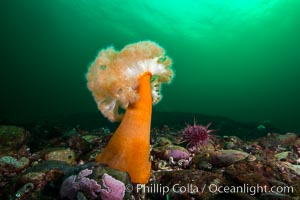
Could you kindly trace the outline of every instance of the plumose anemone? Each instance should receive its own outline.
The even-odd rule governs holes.
[[[161,98],[160,87],[162,83],[170,83],[174,73],[170,67],[172,63],[171,59],[165,55],[164,49],[154,42],[148,41],[145,41],[125,46],[120,52],[111,47],[100,51],[94,62],[90,66],[87,74],[88,86],[93,95],[98,107],[102,114],[112,121],[123,120],[107,145],[96,158],[96,162],[107,164],[109,167],[128,172],[133,183],[147,183],[150,176],[151,167],[150,158],[150,135],[152,108],[152,104],[158,103]],[[126,109],[124,116],[119,113],[119,107]]]

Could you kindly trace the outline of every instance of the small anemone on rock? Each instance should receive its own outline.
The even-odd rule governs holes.
[[[197,125],[195,119],[194,121],[194,125],[187,125],[183,132],[182,138],[184,142],[187,142],[187,148],[192,152],[200,149],[205,146],[210,142],[213,142],[211,141],[212,135],[209,133],[215,132],[215,130],[210,130],[208,129],[211,124],[212,123],[210,123],[205,126],[201,125]]]

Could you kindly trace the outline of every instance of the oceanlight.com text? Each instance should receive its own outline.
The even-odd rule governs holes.
[[[208,191],[212,193],[246,193],[250,195],[255,195],[258,193],[275,193],[288,194],[293,193],[293,187],[291,186],[277,186],[267,187],[266,185],[262,186],[258,184],[251,186],[248,184],[244,184],[240,186],[225,186],[214,184],[210,184],[208,187]]]

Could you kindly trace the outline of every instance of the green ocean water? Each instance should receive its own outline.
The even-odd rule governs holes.
[[[229,117],[235,120],[262,122],[268,120],[280,128],[300,131],[300,0],[207,0],[199,1],[187,0],[183,1],[157,0],[2,0],[0,4],[1,27],[0,36],[1,45],[0,98],[0,119],[31,120],[82,112],[97,112],[96,104],[86,86],[85,74],[89,63],[93,60],[100,49],[113,45],[117,49],[122,49],[125,45],[143,40],[153,40],[166,49],[167,53],[174,61],[173,67],[176,72],[176,76],[171,84],[163,87],[163,99],[154,109],[160,111],[171,111],[192,112]]]

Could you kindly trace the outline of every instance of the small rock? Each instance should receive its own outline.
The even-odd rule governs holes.
[[[258,199],[259,200],[271,200],[269,199],[276,200],[294,200],[294,198],[286,194],[272,193],[264,193],[260,195]]]
[[[196,167],[196,168],[204,170],[211,170],[212,169],[212,165],[208,162],[204,161],[202,161],[196,164],[198,164]]]
[[[114,169],[109,168],[101,165],[96,165],[93,169],[93,173],[92,173],[90,178],[93,179],[99,183],[102,183],[107,178],[108,178],[117,182],[120,187],[120,183],[124,184],[128,189],[125,190],[125,195],[124,199],[130,199],[132,191],[130,189],[132,185],[128,173]],[[109,185],[106,186],[110,187]],[[117,192],[122,192],[120,191],[119,191]],[[110,177],[107,176],[109,175]]]
[[[166,145],[164,146],[155,148],[152,150],[152,154],[161,159],[168,160],[169,160],[171,156],[175,161],[182,159],[188,159],[190,155],[189,151],[183,147],[175,145]]]
[[[14,152],[22,146],[27,138],[29,134],[24,128],[15,126],[8,126],[0,125],[0,156],[5,154],[6,156],[7,154],[7,152],[14,151]]]
[[[291,159],[292,152],[290,151],[284,151],[286,152],[282,152],[274,155],[275,158],[280,161],[289,161],[287,160]]]
[[[89,143],[93,143],[97,141],[101,141],[101,138],[97,136],[93,135],[85,135],[81,137]]]
[[[249,154],[248,158],[247,156],[247,161],[252,162],[256,160],[257,159],[256,156]]]
[[[187,169],[189,170],[171,171],[163,171],[156,174],[156,178],[155,182],[149,182],[148,184],[151,189],[152,185],[160,185],[161,187],[166,186],[170,189],[168,195],[170,199],[212,199],[218,193],[213,193],[209,191],[206,187],[212,184],[218,185],[222,185],[226,184],[224,178],[221,173],[215,173],[199,170],[193,170]],[[164,199],[161,192],[156,192],[158,193],[149,194],[150,199]]]
[[[157,144],[155,145],[160,146],[172,145],[172,141],[169,139],[165,137],[160,137]]]
[[[281,145],[287,145],[291,144],[295,142],[297,138],[297,135],[294,133],[287,133],[284,135],[278,135],[278,141],[279,141]]]
[[[239,138],[235,136],[223,136],[223,140],[225,141],[224,144],[224,149],[235,149],[240,148],[242,147],[243,141]]]
[[[17,172],[22,170],[29,166],[30,161],[29,160],[28,158],[24,157],[23,157],[19,159],[15,158],[11,156],[4,156],[0,158],[0,171],[13,172]]]
[[[74,150],[80,155],[88,152],[91,151],[91,147],[89,143],[84,139],[81,137],[77,135],[72,135],[70,139],[68,141],[69,147],[73,150]]]
[[[67,149],[58,149],[60,150],[55,150],[48,152],[50,153],[45,154],[45,160],[52,160],[63,161],[71,165],[76,163],[75,158],[76,158],[75,153],[73,150]]]
[[[288,162],[278,162],[277,165],[280,169],[282,169],[286,168],[290,170],[290,172],[293,172],[289,174],[291,175],[294,174],[300,176],[300,165],[294,165]]]
[[[277,146],[281,145],[286,146],[292,146],[297,140],[297,135],[294,133],[287,133],[283,135],[281,134],[273,133],[269,133],[267,137],[261,138],[258,140],[260,145],[268,148]]]
[[[170,159],[168,158],[173,157],[174,160],[187,159],[189,158],[190,154],[187,149],[186,149],[183,147],[175,145],[170,146],[166,151],[165,154],[165,158]]]
[[[15,195],[16,199],[20,200],[24,200],[29,199],[30,196],[33,191],[34,187],[35,186],[31,183],[27,183],[19,189],[15,194],[14,197]]]
[[[226,167],[230,165],[239,161],[243,160],[249,156],[249,154],[248,153],[236,150],[219,150],[217,151],[207,151],[203,153],[199,154],[198,154],[194,157],[192,162],[195,164],[196,164],[196,166],[200,164],[200,162],[205,161],[209,162],[214,167]]]

